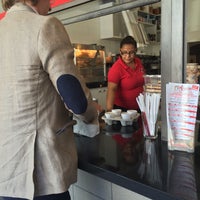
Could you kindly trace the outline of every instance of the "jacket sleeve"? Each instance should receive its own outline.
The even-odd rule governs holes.
[[[87,123],[94,121],[97,117],[97,113],[96,109],[93,104],[90,91],[86,86],[82,78],[79,74],[77,69],[74,64],[74,50],[72,46],[68,35],[64,27],[59,20],[53,17],[49,16],[43,22],[38,35],[38,52],[41,62],[43,68],[49,75],[49,77],[58,93],[59,93],[65,104],[67,108],[73,113],[80,119]]]

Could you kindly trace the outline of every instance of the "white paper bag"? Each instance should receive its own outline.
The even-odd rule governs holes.
[[[93,123],[87,124],[85,123],[81,120],[75,117],[74,116],[74,120],[78,121],[77,122],[77,124],[73,126],[73,130],[74,132],[75,133],[86,136],[91,137],[93,137],[99,134],[100,130],[99,126],[99,122],[97,118]]]

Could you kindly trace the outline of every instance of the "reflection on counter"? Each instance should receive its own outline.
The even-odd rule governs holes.
[[[120,123],[109,125],[107,125],[101,121],[101,133],[93,138],[89,138],[84,136],[78,135],[75,137],[78,149],[79,157],[79,168],[107,180],[140,194],[155,200],[165,199],[166,200],[196,200],[200,198],[199,194],[200,190],[200,157],[184,152],[174,151],[168,151],[167,142],[161,140],[161,133],[159,132],[157,139],[153,140],[144,139],[143,136],[142,130],[138,124],[136,123],[131,126],[122,127]]]
[[[156,155],[160,152],[157,152],[156,147],[156,142],[153,140],[146,139],[145,142],[143,154],[143,157],[139,167],[138,172],[141,178],[144,179],[152,185],[153,185],[158,188],[162,188],[162,179],[160,167],[158,160],[158,155]]]
[[[192,154],[190,154],[183,152],[177,151],[173,151],[175,152],[169,152],[169,174],[168,191],[175,196],[181,197],[181,199],[190,200],[198,200],[197,193],[194,169],[194,158]]]
[[[138,168],[138,165],[142,157],[142,152],[144,140],[143,141],[142,129],[139,127],[137,122],[134,122],[132,126],[123,126],[118,122],[115,123],[111,125],[105,125],[105,126],[102,130],[102,131],[105,135],[104,134],[104,139],[109,138],[109,140],[112,140],[113,148],[114,146],[115,151],[111,151],[101,152],[104,156],[105,160],[105,167],[113,171],[117,171],[125,176],[134,177],[134,178],[138,178],[134,171]],[[108,143],[106,145],[103,141],[100,143],[102,151],[105,148],[109,148]]]

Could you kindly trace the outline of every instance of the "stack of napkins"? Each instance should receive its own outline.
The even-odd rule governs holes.
[[[85,123],[81,120],[75,117],[74,118],[73,116],[74,120],[76,120],[77,123],[73,126],[73,129],[74,133],[75,133],[86,136],[91,137],[93,137],[99,134],[100,130],[99,126],[99,122],[97,118],[93,123],[87,124]]]

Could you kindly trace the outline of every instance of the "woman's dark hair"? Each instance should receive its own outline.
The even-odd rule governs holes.
[[[120,44],[120,47],[121,49],[123,45],[128,44],[132,44],[137,50],[137,43],[133,37],[131,36],[127,36],[123,39],[122,40]]]

